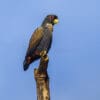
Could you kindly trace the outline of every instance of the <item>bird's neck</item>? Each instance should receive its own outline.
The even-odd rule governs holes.
[[[53,31],[53,25],[50,23],[46,23],[46,24],[42,26],[45,28],[47,28],[51,31]]]

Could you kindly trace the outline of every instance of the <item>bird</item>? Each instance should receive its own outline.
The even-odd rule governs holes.
[[[29,43],[26,54],[23,64],[23,68],[25,72],[28,68],[29,68],[30,64],[34,62],[36,60],[40,58],[42,58],[40,57],[48,53],[51,47],[52,42],[52,38],[53,26],[59,22],[58,17],[57,15],[51,14],[49,15],[47,15],[44,19],[41,25],[37,28],[35,30],[32,34],[31,39],[30,37]]]

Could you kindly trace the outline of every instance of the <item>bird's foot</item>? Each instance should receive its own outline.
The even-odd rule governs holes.
[[[47,55],[47,51],[45,50],[44,50],[40,52],[40,56],[43,57]]]

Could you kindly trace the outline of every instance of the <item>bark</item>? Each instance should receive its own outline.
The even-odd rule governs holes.
[[[37,100],[50,100],[50,94],[49,83],[49,79],[47,71],[48,63],[48,56],[47,55],[42,57],[41,56],[40,64],[38,68],[36,69],[34,69],[34,76],[36,81],[37,93]]]

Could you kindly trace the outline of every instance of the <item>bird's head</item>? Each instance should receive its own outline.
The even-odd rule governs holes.
[[[55,15],[47,15],[42,24],[42,25],[46,25],[44,24],[49,23],[53,25],[57,24],[59,21],[57,16]]]

